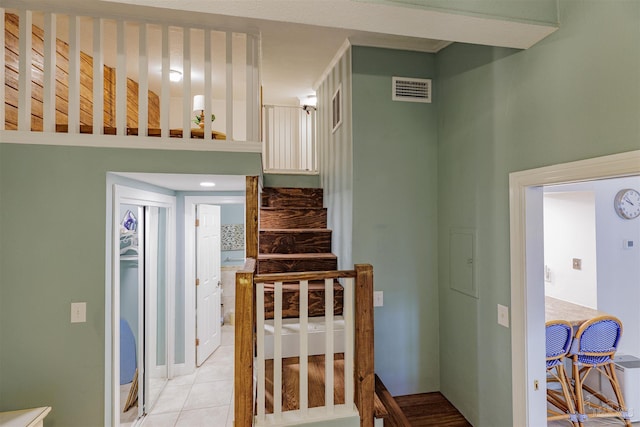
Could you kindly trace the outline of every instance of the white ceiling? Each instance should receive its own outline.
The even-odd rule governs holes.
[[[119,172],[114,174],[138,181],[175,191],[213,191],[217,192],[222,191],[245,191],[245,176],[229,175],[189,174],[151,173],[125,173]],[[215,187],[201,187],[200,182],[211,182],[215,183]]]
[[[462,42],[520,48],[527,48],[556,30],[551,26],[501,20],[485,17],[448,13],[420,8],[347,0],[76,0],[58,0],[54,2],[41,0],[4,0],[5,6],[17,5],[35,10],[51,10],[91,16],[115,17],[125,9],[128,19],[155,22],[169,22],[173,25],[180,25],[261,34],[262,52],[262,79],[265,104],[296,104],[299,98],[309,95],[338,50],[348,38],[352,44],[435,52],[454,42]],[[194,74],[194,91],[201,82]],[[181,87],[177,84],[175,90],[179,93]]]

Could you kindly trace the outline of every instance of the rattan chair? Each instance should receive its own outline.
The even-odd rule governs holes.
[[[578,426],[578,420],[576,414],[573,395],[572,396],[571,388],[564,365],[565,359],[571,347],[573,331],[572,326],[569,322],[562,320],[554,320],[546,323],[546,360],[547,382],[547,417],[548,421],[557,420],[569,420],[574,426]],[[561,390],[557,390],[549,386],[556,383],[560,385]]]
[[[587,418],[601,418],[610,417],[620,419],[627,427],[631,427],[630,419],[615,372],[614,357],[622,332],[622,322],[614,316],[600,316],[584,322],[577,331],[570,353],[573,363],[573,375],[579,426],[582,427]],[[586,378],[593,371],[609,381],[615,395],[615,402],[585,384]],[[590,393],[590,397],[585,400],[585,392]]]

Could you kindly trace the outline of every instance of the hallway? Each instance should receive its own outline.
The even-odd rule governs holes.
[[[232,325],[223,325],[222,330],[222,342],[220,347],[192,374],[175,378],[169,381],[156,403],[142,424],[143,427],[233,427],[233,387],[234,329]]]

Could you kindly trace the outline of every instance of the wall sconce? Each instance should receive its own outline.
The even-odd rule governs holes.
[[[182,80],[182,72],[179,72],[181,71],[171,69],[169,72],[169,80],[172,82],[178,82]]]

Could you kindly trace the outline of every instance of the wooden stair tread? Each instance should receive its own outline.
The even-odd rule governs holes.
[[[319,211],[327,209],[328,208],[322,207],[318,207],[296,206],[285,206],[281,207],[267,206],[261,206],[260,209],[263,210],[271,211],[298,210],[307,210],[312,211],[316,210]]]
[[[316,259],[320,258],[327,259],[337,259],[337,256],[332,253],[294,253],[290,254],[272,253],[259,253],[258,256],[258,260],[279,259]]]
[[[306,233],[310,232],[317,233],[331,233],[332,231],[331,229],[323,228],[313,228],[291,229],[274,229],[270,228],[268,229],[260,229],[259,232],[267,232],[290,233]]]

